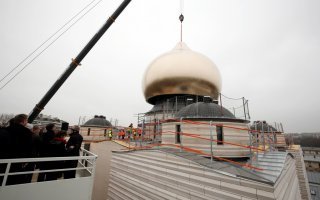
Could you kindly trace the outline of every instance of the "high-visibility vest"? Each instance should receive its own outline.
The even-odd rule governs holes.
[[[109,137],[112,137],[112,130],[109,130]]]

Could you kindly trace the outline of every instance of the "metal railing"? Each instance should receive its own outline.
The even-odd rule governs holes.
[[[75,170],[78,172],[81,170],[85,171],[86,173],[76,173],[81,177],[86,177],[90,176],[94,178],[96,164],[96,160],[98,156],[89,151],[88,151],[81,147],[80,152],[80,156],[57,157],[52,157],[30,158],[7,159],[0,160],[0,164],[2,168],[0,175],[0,187],[6,186],[7,184],[8,177],[18,175],[32,175],[41,173],[56,172],[62,172],[71,170]],[[56,169],[44,170],[37,169],[26,171],[19,171],[11,172],[12,165],[20,163],[36,163],[52,161],[71,161],[76,159],[78,162],[78,166],[74,168],[60,168]],[[1,182],[2,179],[2,184]]]

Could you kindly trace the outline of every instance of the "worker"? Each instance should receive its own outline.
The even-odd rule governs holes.
[[[123,136],[123,132],[121,128],[118,133],[118,138],[119,140],[124,138],[121,137]]]
[[[127,129],[128,136],[129,142],[130,140],[130,139],[132,132],[133,128],[133,124],[131,123],[130,123],[128,131]]]
[[[108,132],[108,136],[110,140],[112,140],[113,134],[112,135],[112,130],[111,128]]]
[[[122,134],[120,135],[122,140],[124,140],[125,136],[125,132],[123,128],[120,133]]]
[[[142,131],[139,127],[138,132],[139,137],[141,137],[142,133]]]
[[[133,138],[135,141],[136,137],[137,133],[136,134],[136,129],[131,130],[133,131]]]

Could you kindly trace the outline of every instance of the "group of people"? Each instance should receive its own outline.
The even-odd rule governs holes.
[[[127,132],[127,136],[129,140],[132,135],[132,139],[134,139],[134,140],[141,137],[142,135],[142,130],[139,128],[129,128],[131,129],[127,129],[127,131],[125,131],[125,129],[120,129],[118,133],[118,139],[122,140],[126,139],[125,138],[126,133]]]
[[[42,133],[40,126],[34,125],[30,130],[27,126],[28,115],[23,114],[19,114],[9,121],[9,126],[0,129],[0,159],[30,158],[43,157],[54,157],[75,156],[79,156],[79,152],[83,139],[79,132],[79,126],[73,126],[69,131],[57,130],[56,124],[50,124],[46,125],[45,129]],[[76,170],[68,170],[61,172],[40,172],[46,170],[69,168],[76,168],[79,160],[70,160],[62,161],[57,161],[30,162],[16,163],[11,163],[10,172],[16,172],[33,171],[36,169],[40,169],[37,182],[55,180],[61,177],[66,178],[64,179],[74,178],[76,174]],[[6,184],[9,185],[25,183],[31,182],[33,174],[23,174],[19,175],[9,175]],[[0,173],[4,173],[7,166],[5,162],[4,164],[0,164]],[[69,133],[69,138],[67,142],[65,138]]]

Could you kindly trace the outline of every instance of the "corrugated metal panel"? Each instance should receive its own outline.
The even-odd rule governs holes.
[[[304,157],[304,161],[319,162],[320,164],[320,157],[318,156],[305,155]]]
[[[320,172],[311,172],[307,171],[307,172],[309,183],[317,184],[320,185]]]
[[[260,177],[253,171],[244,169],[225,163],[214,161],[211,163],[209,159],[204,158],[192,153],[181,151],[166,150],[159,148],[162,150],[147,150],[127,152],[114,152],[112,159],[111,181],[109,187],[109,194],[108,199],[196,199],[204,200],[215,199],[234,199],[264,199],[273,200],[277,199],[290,200],[301,200],[301,196],[298,187],[298,182],[293,158],[287,157],[283,172],[275,185],[265,183],[266,179]],[[243,172],[248,178],[241,177]],[[256,178],[263,181],[254,180],[251,178]]]
[[[258,171],[255,173],[262,177],[269,180],[274,183],[276,182],[280,175],[283,169],[288,153],[284,152],[266,152],[264,153],[258,153],[251,161],[252,165],[263,169],[263,171]]]
[[[316,185],[310,184],[311,198],[313,200],[320,200],[320,186],[318,185]]]
[[[228,175],[242,177],[248,179],[266,183],[272,185],[276,182],[273,179],[268,176],[260,174],[255,171],[240,167],[231,163],[227,163],[219,161],[214,161],[214,159],[211,163],[211,160],[203,157],[195,153],[190,152],[180,151],[179,149],[167,148],[161,148],[158,150],[168,153],[190,160],[197,163],[201,165],[215,170],[219,173],[230,174]]]
[[[245,180],[238,177],[218,173],[214,171],[189,160],[177,157],[169,153],[157,151],[137,151],[128,153],[114,153],[112,160],[111,181],[109,187],[109,199],[198,199],[202,200],[217,199],[221,199],[240,200],[241,198],[260,199],[267,199],[271,200],[275,199],[273,195],[273,187],[266,184],[254,181]]]

